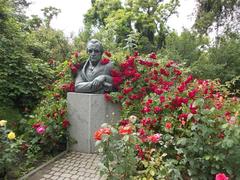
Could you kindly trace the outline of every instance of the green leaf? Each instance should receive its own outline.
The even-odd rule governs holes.
[[[128,142],[129,140],[129,135],[125,135],[122,139],[124,140],[122,141]]]
[[[186,145],[187,139],[185,138],[180,138],[177,140],[177,144],[184,145]]]
[[[155,171],[156,170],[152,169],[150,171],[151,176],[154,176],[155,175]]]

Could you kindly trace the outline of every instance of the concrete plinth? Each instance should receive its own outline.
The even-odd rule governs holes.
[[[78,151],[84,153],[94,153],[96,150],[95,145],[95,141],[93,136],[96,130],[100,128],[101,124],[105,123],[109,123],[118,122],[120,115],[119,106],[106,101],[103,94],[98,94],[73,93],[73,92],[67,94],[68,113],[68,117],[71,124],[70,129],[69,127],[70,136],[76,140],[77,144],[70,145],[70,150]]]

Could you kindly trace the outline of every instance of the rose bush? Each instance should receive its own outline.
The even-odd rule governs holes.
[[[240,127],[240,120],[238,112],[240,108],[239,99],[235,97],[230,98],[224,89],[218,81],[202,80],[193,78],[183,66],[171,60],[161,59],[157,59],[157,54],[151,53],[148,57],[144,58],[140,57],[137,52],[133,56],[129,56],[120,64],[119,68],[112,71],[113,81],[118,91],[105,95],[106,100],[122,104],[122,113],[120,122],[112,126],[108,125],[109,133],[101,133],[101,138],[96,138],[99,150],[103,155],[101,168],[103,173],[116,179],[126,179],[130,178],[137,179],[212,179],[220,173],[225,173],[231,179],[236,179],[240,178]]]
[[[71,125],[67,117],[67,105],[66,100],[67,92],[74,92],[74,84],[73,80],[76,75],[78,70],[82,64],[84,59],[86,59],[84,55],[80,56],[80,52],[74,52],[70,59],[65,61],[56,68],[56,71],[58,75],[52,85],[47,87],[43,99],[34,112],[32,116],[30,116],[30,124],[31,126],[28,130],[27,136],[31,145],[34,147],[39,147],[37,151],[40,151],[44,153],[52,153],[60,151],[66,149],[67,141],[71,141],[70,137],[68,133],[67,128]]]

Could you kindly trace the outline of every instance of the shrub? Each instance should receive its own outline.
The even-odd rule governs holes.
[[[187,74],[185,68],[173,61],[164,59],[157,59],[156,54],[152,53],[149,57],[143,58],[139,56],[135,52],[134,56],[130,56],[120,65],[119,69],[112,72],[114,82],[122,82],[118,79],[124,80],[122,84],[118,86],[119,91],[105,96],[108,100],[122,104],[122,118],[120,122],[112,126],[106,125],[111,131],[107,134],[100,130],[100,138],[96,138],[99,149],[103,155],[101,168],[103,173],[116,179],[124,179],[128,178],[139,179],[211,179],[219,173],[224,173],[232,178],[238,179],[240,176],[238,169],[240,168],[240,153],[239,144],[240,140],[239,117],[238,111],[240,106],[237,98],[228,98],[228,94],[220,88],[221,86],[218,81],[194,79],[193,76]]]
[[[10,172],[13,170],[14,170],[14,165],[19,159],[18,154],[20,150],[20,145],[22,144],[22,140],[16,137],[15,133],[11,130],[7,128],[7,121],[5,120],[0,120],[0,138],[1,136],[0,147],[1,151],[0,152],[0,179],[5,178],[3,177],[14,178],[13,174],[9,173]]]
[[[74,83],[72,79],[75,77],[76,73],[82,62],[85,57],[84,55],[80,56],[81,55],[77,52],[72,55],[71,59],[65,61],[58,66],[57,65],[56,72],[57,76],[55,81],[47,89],[44,94],[44,98],[34,111],[33,114],[29,120],[30,127],[25,135],[29,140],[30,144],[38,146],[40,150],[44,153],[53,153],[64,150],[66,149],[67,141],[71,139],[69,139],[69,135],[67,129],[70,124],[67,117],[67,103],[66,98],[67,92],[74,92]]]

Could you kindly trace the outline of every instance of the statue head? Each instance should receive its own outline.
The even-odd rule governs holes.
[[[100,61],[103,53],[103,47],[101,42],[96,39],[91,39],[87,44],[87,51],[90,57],[90,61],[94,63],[96,63]]]

